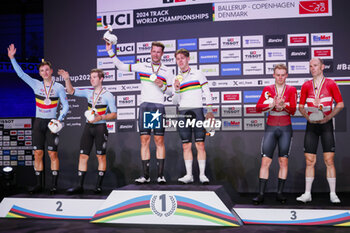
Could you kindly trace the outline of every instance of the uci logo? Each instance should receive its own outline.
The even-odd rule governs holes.
[[[109,25],[110,25],[114,28],[128,28],[133,27],[133,21],[132,23],[133,18],[132,17],[132,11],[128,11],[124,12],[119,12],[115,14],[107,15],[103,15],[102,18],[102,23],[104,26]]]
[[[120,46],[119,48],[118,46],[118,51],[123,52],[133,52],[134,51],[134,47],[132,46]]]

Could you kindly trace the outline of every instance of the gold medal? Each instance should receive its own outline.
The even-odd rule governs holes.
[[[177,75],[176,78],[180,83],[183,81],[183,76],[181,75]]]
[[[150,79],[153,83],[157,78],[157,76],[154,72],[151,76],[150,74]]]

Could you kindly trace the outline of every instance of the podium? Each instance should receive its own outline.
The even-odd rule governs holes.
[[[146,224],[169,225],[215,226],[237,227],[243,224],[237,214],[232,210],[233,204],[228,201],[229,198],[224,191],[222,186],[170,185],[165,186],[153,185],[128,185],[122,189],[114,190],[93,217],[91,223],[108,223],[131,224]]]

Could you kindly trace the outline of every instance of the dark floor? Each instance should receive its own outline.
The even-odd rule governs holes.
[[[72,232],[76,233],[83,232],[125,232],[129,233],[136,232],[158,232],[173,233],[188,232],[192,233],[207,232],[220,232],[224,233],[228,232],[249,233],[259,232],[263,233],[300,232],[333,233],[341,233],[350,232],[350,227],[307,226],[280,226],[258,225],[245,225],[241,227],[230,228],[222,227],[188,227],[180,226],[148,225],[93,224],[85,221],[75,220],[49,220],[27,219],[3,219],[0,219],[0,232],[51,232],[55,233],[62,232]],[[300,204],[295,201],[297,194],[287,194],[288,201],[284,206],[275,201],[275,194],[267,194],[263,205],[255,206],[251,204],[251,199],[255,194],[234,194],[234,199],[235,207],[254,208],[303,208],[334,209],[350,209],[350,195],[347,193],[339,193],[339,196],[342,201],[342,205],[330,205],[329,200],[328,193],[318,193],[314,194],[312,203],[306,204]],[[100,198],[102,199],[108,196],[110,190],[106,190],[100,195],[92,195],[92,192],[87,191],[82,195],[67,196],[62,189],[58,194],[51,197],[60,198],[91,198],[95,199]],[[46,193],[33,195],[29,195],[25,193],[11,195],[11,197],[36,197],[40,198],[49,197]],[[137,186],[141,189],[149,189],[153,187],[141,186]],[[166,189],[164,186],[159,189]]]

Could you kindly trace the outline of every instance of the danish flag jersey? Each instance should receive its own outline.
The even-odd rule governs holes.
[[[261,96],[256,106],[257,112],[261,112],[270,111],[268,117],[267,124],[271,126],[285,126],[291,124],[291,120],[290,116],[294,114],[296,110],[297,94],[296,88],[292,86],[285,85],[285,89],[283,95],[285,102],[286,106],[283,110],[279,111],[275,108],[269,108],[269,104],[265,102],[268,98],[273,98],[277,95],[275,85],[269,85],[264,88]]]
[[[320,88],[319,98],[320,102],[323,106],[323,113],[328,116],[332,111],[332,107],[333,101],[334,99],[336,103],[343,102],[343,100],[339,89],[337,85],[334,80],[326,78],[325,79],[323,84]],[[303,105],[307,104],[308,109],[307,110],[309,116],[313,111],[319,107],[314,105],[315,97],[313,79],[305,82],[302,86],[301,91],[301,95],[299,103],[301,105]]]

